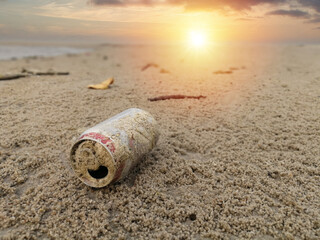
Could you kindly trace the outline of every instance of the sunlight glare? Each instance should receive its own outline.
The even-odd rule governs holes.
[[[193,30],[189,32],[189,42],[192,46],[196,48],[200,48],[205,46],[207,41],[206,35],[203,31],[199,31]]]

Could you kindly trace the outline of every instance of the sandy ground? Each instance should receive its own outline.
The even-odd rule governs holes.
[[[0,239],[53,239],[291,239],[320,239],[320,46],[217,46],[207,53],[197,54],[176,48],[162,47],[129,47],[101,46],[90,54],[62,56],[53,58],[22,59],[15,61],[1,61],[0,73],[18,72],[23,68],[46,70],[50,68],[61,71],[70,71],[70,76],[34,76],[22,79],[0,82]],[[157,146],[135,170],[122,182],[100,189],[91,189],[74,176],[68,163],[70,147],[77,136],[84,130],[130,107],[138,107],[151,112],[160,124],[161,137]],[[148,102],[148,98],[167,94],[206,95],[206,99],[191,99]],[[109,90],[89,90],[86,85],[100,82],[111,76],[115,77],[115,84]],[[150,62],[157,63],[159,67],[141,71],[141,67]],[[215,71],[226,71],[235,68],[230,74],[214,74]],[[160,73],[162,67],[171,73]]]

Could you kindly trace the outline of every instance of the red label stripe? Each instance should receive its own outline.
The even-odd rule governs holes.
[[[80,140],[86,137],[94,139],[98,141],[104,145],[109,149],[111,153],[114,153],[115,151],[115,147],[113,141],[109,138],[99,133],[94,132],[90,132],[90,133],[85,134],[80,137],[79,140]]]

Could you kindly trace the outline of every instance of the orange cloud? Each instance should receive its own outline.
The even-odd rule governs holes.
[[[211,0],[91,0],[90,2],[96,5],[126,6],[139,5],[149,6],[162,5],[179,5],[184,6],[186,10],[205,10],[203,11],[212,10],[222,9],[228,7],[237,10],[249,9],[254,6],[261,4],[278,4],[287,3],[289,0],[217,0],[213,1]]]
[[[152,0],[90,0],[90,3],[97,5],[127,6],[138,5],[150,6],[167,4],[172,5],[180,5],[184,6],[188,10],[211,10],[222,9],[228,7],[237,10],[249,9],[254,6],[262,4],[268,4],[277,5],[286,3],[288,4],[292,4],[292,0],[213,0]],[[302,7],[306,7],[314,10],[320,12],[320,0],[297,0],[296,4],[297,3]]]
[[[271,15],[286,16],[290,17],[299,18],[312,19],[307,23],[318,23],[319,16],[315,13],[320,13],[320,0],[297,0],[294,2],[291,0],[90,0],[88,1],[94,5],[99,6],[127,7],[130,6],[139,6],[152,7],[160,5],[181,6],[187,11],[204,11],[225,10],[226,13],[229,10],[237,11],[252,10],[252,8],[261,5],[267,5],[277,8],[271,11],[266,14]],[[278,7],[282,6],[279,10],[278,8]],[[292,9],[294,5],[295,9]]]

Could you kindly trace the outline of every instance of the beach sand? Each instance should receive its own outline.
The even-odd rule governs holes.
[[[19,73],[22,68],[45,71],[51,68],[57,71],[70,71],[70,76],[36,76],[0,82],[0,239],[231,239],[320,239],[320,46],[315,45],[261,46],[215,46],[211,51],[197,54],[172,47],[132,46],[104,46],[97,47],[92,53],[44,58],[30,58],[0,62],[0,73]],[[161,135],[156,147],[127,178],[120,182],[101,189],[90,188],[75,177],[68,162],[70,149],[75,139],[86,129],[130,107],[138,107],[151,113],[159,122]],[[187,99],[150,102],[148,98],[171,94],[204,95],[205,99]],[[116,82],[107,90],[89,90],[86,85],[99,83],[113,76]],[[159,66],[140,71],[147,63],[154,63]]]

